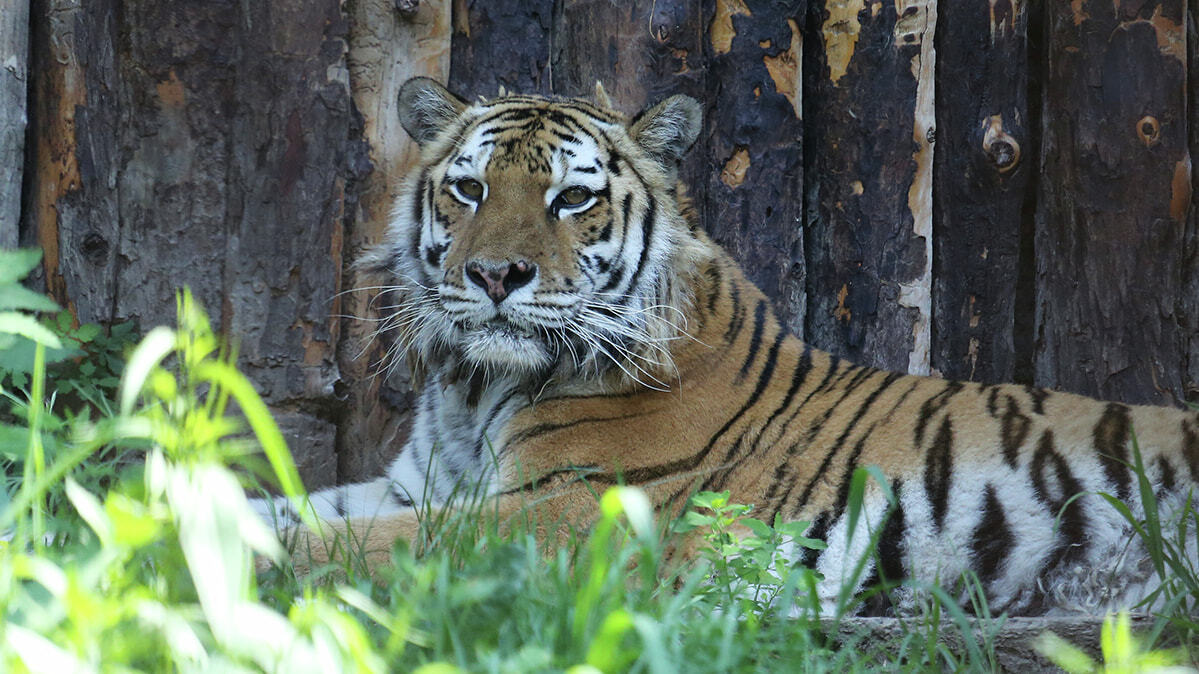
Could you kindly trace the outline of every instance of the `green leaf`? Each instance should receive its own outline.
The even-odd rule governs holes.
[[[0,310],[22,310],[44,312],[55,312],[61,310],[57,304],[44,295],[36,292],[17,284],[5,284],[0,286]]]
[[[90,342],[98,336],[102,330],[98,324],[90,323],[79,326],[80,327],[73,331],[71,336],[81,342],[86,343]]]
[[[57,335],[30,316],[14,312],[0,312],[0,332],[20,335],[51,348],[63,348],[61,341]]]
[[[0,284],[10,284],[18,282],[35,269],[42,259],[42,250],[34,248],[35,249],[5,250],[0,250]]]
[[[0,423],[0,456],[12,461],[23,461],[29,437],[29,429]]]
[[[770,539],[774,532],[770,526],[759,520],[752,518],[746,518],[741,521],[753,534],[763,539]]]
[[[6,334],[2,336],[12,338],[11,344],[0,348],[0,370],[12,373],[23,373],[27,374],[32,372],[36,348],[36,343],[22,336]],[[47,364],[58,363],[82,355],[82,351],[64,346],[64,348],[49,348],[45,350],[45,360]]]

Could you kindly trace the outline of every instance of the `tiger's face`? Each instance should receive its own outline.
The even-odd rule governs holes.
[[[547,373],[559,368],[600,374],[615,366],[641,382],[668,355],[662,344],[673,322],[662,307],[672,299],[674,256],[689,232],[678,211],[673,184],[678,161],[699,132],[699,110],[696,101],[679,95],[645,112],[628,125],[617,113],[583,101],[514,96],[469,106],[431,80],[420,78],[405,83],[400,95],[401,121],[422,147],[422,161],[402,193],[386,244],[388,265],[404,297],[393,319],[409,352],[429,363],[453,357],[477,371],[514,374]]]

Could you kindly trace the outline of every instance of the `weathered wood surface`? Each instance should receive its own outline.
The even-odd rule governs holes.
[[[453,33],[450,69],[448,83],[451,90],[470,101],[479,96],[494,97],[503,86],[508,92],[548,94],[552,92],[549,37],[554,21],[555,0],[529,0],[498,2],[491,0],[453,0]]]
[[[704,43],[709,65],[705,130],[699,151],[706,158],[699,184],[706,186],[702,223],[714,239],[744,263],[748,276],[773,299],[776,311],[793,332],[802,334],[806,310],[804,249],[802,219],[804,181],[803,94],[801,78],[804,46],[801,28],[805,19],[807,2],[715,0]]]
[[[351,109],[344,57],[347,27],[337,0],[310,3],[226,1],[196,4],[98,0],[86,3],[50,2],[39,5],[34,20],[35,102],[37,113],[32,135],[36,145],[27,229],[44,250],[47,287],[82,320],[138,320],[143,326],[173,322],[175,289],[189,285],[223,330],[238,341],[241,365],[271,405],[310,485],[330,484],[337,478],[334,439],[340,406],[333,393],[338,374],[335,353],[339,324],[333,299],[340,289],[348,187],[360,178],[362,143]]]
[[[1036,313],[1038,342],[1035,357],[1038,384],[1129,402],[1176,403],[1195,382],[1186,380],[1186,361],[1195,357],[1194,325],[1199,298],[1187,292],[1186,275],[1194,275],[1195,259],[1182,254],[1194,239],[1194,221],[1188,219],[1192,193],[1191,162],[1187,139],[1185,5],[1182,0],[1123,3],[1114,1],[1079,3],[1047,3],[1048,59],[1043,100],[1045,133],[1036,227]]]
[[[970,620],[970,635],[964,635],[957,625],[944,624],[937,634],[938,643],[950,652],[961,655],[967,653],[967,639],[978,645],[989,643],[993,646],[993,664],[998,671],[1022,674],[1054,673],[1064,671],[1036,651],[1035,642],[1044,633],[1051,632],[1096,659],[1102,659],[1101,646],[1102,618],[1081,617],[1006,617],[1002,621]],[[886,645],[910,643],[911,621],[895,618],[871,618],[847,618],[836,621],[826,621],[825,630],[842,645],[861,644],[899,654]],[[1135,613],[1130,619],[1135,634],[1142,635],[1151,631],[1154,622],[1151,616]]]
[[[807,314],[804,334],[812,344],[863,364],[916,373],[930,372],[933,143],[936,139],[934,112],[935,37],[938,3],[933,0],[903,0],[893,3],[857,3],[829,0],[813,3],[804,62],[806,214]]]
[[[404,376],[376,377],[387,342],[373,341],[374,291],[338,292],[372,284],[348,267],[362,249],[379,239],[400,177],[415,155],[395,116],[395,93],[403,80],[418,73],[442,79],[467,99],[509,91],[590,96],[598,79],[626,114],[679,91],[700,99],[706,111],[704,132],[681,169],[703,227],[728,248],[772,299],[788,327],[814,344],[869,365],[982,381],[1018,380],[1133,401],[1169,402],[1199,393],[1199,249],[1188,139],[1199,139],[1199,85],[1187,86],[1198,41],[1185,35],[1183,1],[1032,3],[1016,0],[869,0],[659,0],[650,4],[599,0],[423,0],[398,5],[390,0],[168,4],[137,0],[42,0],[30,17],[29,117],[20,241],[45,248],[45,287],[84,321],[171,322],[175,287],[189,284],[220,325],[241,343],[242,364],[281,418],[311,486],[375,475],[403,440],[411,401]]]
[[[349,266],[364,248],[378,242],[388,222],[400,181],[418,156],[418,149],[401,127],[396,109],[399,86],[412,76],[423,75],[444,81],[448,75],[450,56],[451,0],[423,0],[408,14],[396,12],[394,0],[364,0],[347,5],[350,27],[347,60],[353,103],[363,119],[362,136],[369,148],[370,170],[357,185],[357,199],[347,203],[344,259]],[[381,280],[361,277],[348,267],[343,287],[366,289],[346,294],[340,300],[340,313],[344,315],[338,357],[341,379],[337,384],[339,397],[345,401],[344,416],[339,420],[337,441],[338,475],[342,481],[380,475],[406,436],[411,415],[412,395],[405,367],[395,367],[391,377],[383,376],[387,347],[393,342],[388,335],[376,335],[381,302],[376,286]]]
[[[0,249],[17,247],[18,239],[18,221],[21,210],[21,190],[24,165],[24,145],[27,116],[26,102],[29,38],[29,0],[0,0]]]
[[[940,4],[936,48],[938,53],[936,143],[934,173],[932,368],[947,378],[994,383],[1014,380],[1018,338],[1027,354],[1032,326],[1024,322],[1019,336],[1015,329],[1017,310],[1031,319],[1031,284],[1020,285],[1022,223],[1030,176],[1039,169],[1028,102],[1029,77],[1028,30],[1031,11],[1028,3],[1016,0],[944,2]]]

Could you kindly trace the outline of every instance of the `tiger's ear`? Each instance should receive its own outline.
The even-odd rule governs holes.
[[[466,101],[453,94],[435,80],[425,77],[414,77],[403,84],[398,95],[398,111],[402,126],[417,143],[423,145],[433,140],[441,131],[458,118],[468,105]]]
[[[678,163],[697,138],[701,129],[702,111],[700,103],[687,95],[675,95],[640,113],[634,118],[629,129],[629,136],[671,173],[677,168]]]

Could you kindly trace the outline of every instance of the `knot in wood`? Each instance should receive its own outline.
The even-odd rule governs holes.
[[[1136,130],[1139,138],[1146,147],[1151,147],[1160,141],[1160,125],[1157,119],[1152,116],[1147,115],[1138,120],[1136,126]]]
[[[92,232],[84,236],[80,246],[80,251],[86,259],[95,264],[100,264],[104,262],[107,256],[109,249],[109,245],[106,239],[98,233]]]
[[[419,7],[419,0],[394,0],[395,8],[401,17],[408,20],[414,18],[418,11]]]
[[[1002,115],[993,115],[983,122],[985,127],[982,147],[989,160],[999,173],[1006,173],[1017,165],[1021,156],[1021,150],[1018,141],[1004,130],[1002,119]]]

